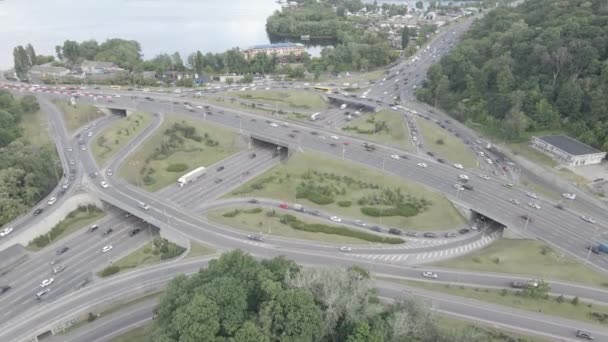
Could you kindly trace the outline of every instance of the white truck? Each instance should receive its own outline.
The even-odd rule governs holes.
[[[341,105],[340,108],[342,110],[346,109],[347,107],[347,103],[346,105],[345,103]]]
[[[199,167],[182,176],[178,179],[178,183],[180,187],[182,187],[191,182],[206,174],[206,168],[204,167]]]

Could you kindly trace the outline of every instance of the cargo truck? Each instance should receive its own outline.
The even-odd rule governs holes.
[[[180,187],[182,187],[191,182],[206,174],[206,168],[204,167],[199,167],[189,172],[178,179],[178,183]]]

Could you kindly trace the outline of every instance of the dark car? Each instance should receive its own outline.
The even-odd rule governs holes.
[[[5,285],[7,286],[1,286],[0,289],[0,294],[4,294],[5,293],[11,289],[11,286]]]
[[[40,215],[43,211],[43,209],[41,208],[39,208],[37,209],[33,212],[34,217],[35,216],[36,216]]]
[[[255,241],[263,241],[263,237],[261,235],[255,234],[251,234],[247,235],[248,239]]]
[[[434,233],[426,232],[428,233],[424,233],[423,236],[426,238],[435,238],[438,236]]]
[[[254,204],[258,203],[260,202],[256,199],[251,199],[247,202]]]
[[[447,162],[443,159],[441,158],[440,158],[437,159],[438,162],[443,164]]]
[[[388,232],[391,234],[398,235],[402,235],[403,232],[401,230],[394,228],[390,228]]]
[[[456,236],[457,234],[453,232],[447,232],[449,233],[445,233],[444,236],[444,237],[449,238]]]
[[[371,230],[378,232],[382,232],[382,230],[379,226],[375,225],[371,227]]]
[[[418,235],[418,233],[416,232],[408,232],[407,231],[406,236],[413,237],[419,236]]]
[[[225,169],[225,167],[223,166],[221,166],[217,168],[216,171],[219,172]]]
[[[594,337],[588,332],[580,330],[577,330],[576,333],[576,337],[583,339],[590,340],[594,340]]]
[[[108,229],[104,231],[103,236],[106,236],[112,233],[113,231],[113,229],[112,228],[108,228]]]
[[[256,153],[251,153],[250,155],[250,159],[252,159],[256,158],[257,154],[256,156]]]
[[[399,157],[403,159],[408,159],[410,158],[406,155],[400,155]]]
[[[529,222],[533,222],[533,221],[532,217],[526,214],[524,214],[520,216],[523,220],[525,220]]]
[[[65,246],[63,247],[62,247],[56,251],[56,255],[61,255],[65,253],[69,250],[69,247]]]
[[[429,151],[428,153],[427,151],[427,155],[432,156],[430,157],[435,157],[435,153]]]
[[[557,204],[556,207],[557,208],[561,210],[563,210],[566,208],[561,204]]]
[[[472,191],[474,190],[474,187],[472,185],[468,184],[463,184],[462,187],[467,190]]]
[[[470,232],[471,231],[467,228],[462,228],[464,229],[460,229],[459,232],[461,234],[466,234]]]
[[[129,232],[129,236],[133,236],[139,233],[140,231],[141,233],[141,229],[140,228],[136,228],[134,229]]]
[[[218,184],[221,183],[223,180],[224,179],[219,178],[214,181],[217,185]]]

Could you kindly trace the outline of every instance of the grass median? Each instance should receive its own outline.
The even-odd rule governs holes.
[[[584,265],[572,257],[559,253],[543,243],[532,240],[508,239],[502,239],[496,241],[486,248],[470,254],[453,259],[434,263],[434,266],[463,269],[475,271],[519,274],[544,279],[555,279],[601,287],[608,287],[608,277],[607,277]]]
[[[256,233],[273,235],[277,236],[330,243],[341,244],[404,243],[401,239],[386,237],[332,224],[300,215],[285,215],[280,209],[255,207],[247,209],[219,210],[212,211],[207,214],[209,220],[238,229]]]
[[[120,120],[110,127],[107,128],[96,137],[95,141],[92,145],[92,152],[98,164],[99,165],[103,165],[113,156],[135,137],[145,128],[148,126],[151,121],[152,117],[150,113],[136,112]]]
[[[191,258],[213,254],[217,252],[215,249],[208,245],[204,244],[191,240],[190,243],[190,249],[187,255],[186,254],[186,258]]]
[[[342,129],[350,134],[372,141],[382,144],[391,145],[410,151],[414,150],[411,138],[401,113],[389,109],[385,109],[376,113],[364,114],[360,117],[355,119]]]
[[[318,92],[300,91],[287,90],[283,91],[271,90],[251,90],[249,91],[242,91],[234,92],[233,94],[240,99],[254,101],[268,104],[282,108],[308,110],[320,110],[327,109],[328,105]]]
[[[422,136],[424,148],[435,153],[440,157],[455,163],[459,163],[468,168],[476,167],[477,163],[477,159],[475,155],[464,142],[445,129],[442,128],[433,122],[418,118],[416,122]]]
[[[233,154],[239,150],[238,136],[232,131],[212,124],[184,116],[178,115],[170,115],[158,130],[150,137],[136,150],[127,159],[119,168],[119,176],[131,183],[140,186],[149,191],[155,191],[174,183],[181,176],[190,170],[203,166],[208,166]]]
[[[566,298],[562,296],[549,296],[541,298],[536,298],[524,296],[522,291],[516,290],[479,288],[473,287],[467,287],[460,285],[442,284],[430,282],[397,279],[393,278],[383,278],[382,280],[389,281],[430,291],[434,291],[448,294],[460,297],[468,298],[513,308],[536,312],[540,312],[544,314],[597,324],[604,326],[608,325],[608,306],[586,303],[578,299]]]
[[[288,161],[277,166],[260,176],[248,182],[231,193],[226,197],[265,197],[300,203],[306,207],[318,208],[331,213],[405,230],[442,230],[451,229],[463,225],[465,220],[445,197],[420,185],[408,182],[400,178],[377,171],[358,164],[334,159],[314,153],[300,153],[291,157]]]
[[[89,205],[87,206],[81,206],[77,209],[71,212],[61,221],[57,224],[46,234],[38,236],[27,245],[26,249],[32,251],[37,251],[45,247],[49,244],[60,240],[66,236],[94,222],[99,220],[105,216],[105,212],[93,205]]]
[[[93,106],[88,104],[78,103],[73,106],[68,101],[62,100],[54,100],[55,105],[60,109],[63,114],[65,123],[67,128],[69,132],[73,132],[80,127],[98,118],[103,116],[103,114],[100,110]]]

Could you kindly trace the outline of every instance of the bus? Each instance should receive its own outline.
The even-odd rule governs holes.
[[[319,117],[321,113],[320,112],[316,112],[318,113],[315,113],[310,116],[310,120],[312,121],[316,121]]]
[[[109,87],[112,89],[119,90],[121,89],[121,86],[116,85],[113,85]]]
[[[326,92],[331,92],[332,90],[332,88],[325,86],[315,85],[314,88],[316,90],[318,90]]]

